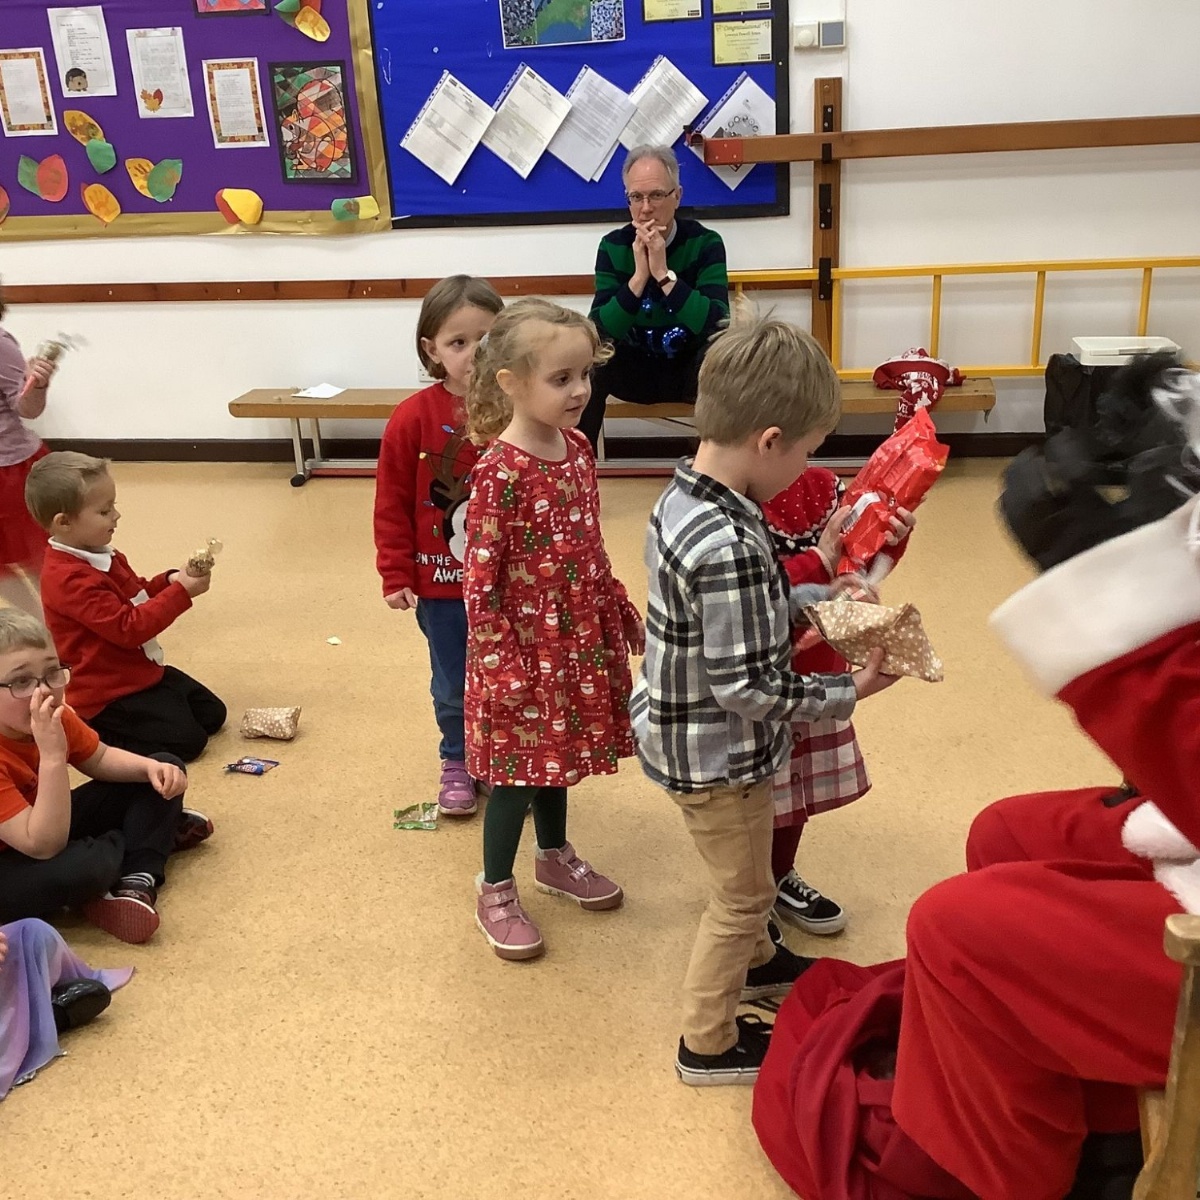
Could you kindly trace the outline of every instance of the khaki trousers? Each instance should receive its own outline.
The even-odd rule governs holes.
[[[710,900],[703,914],[684,983],[683,1038],[685,1046],[695,1054],[714,1055],[730,1050],[738,1038],[735,1014],[748,968],[770,961],[775,951],[767,933],[767,921],[777,892],[771,865],[773,816],[772,781],[768,779],[752,786],[718,787],[696,794],[669,793],[680,808],[687,828],[709,872]]]

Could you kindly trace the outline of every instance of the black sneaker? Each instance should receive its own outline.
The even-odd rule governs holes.
[[[795,982],[816,960],[795,955],[786,946],[778,945],[773,958],[760,966],[749,969],[741,993],[741,1001],[745,1002],[770,997],[785,996]]]
[[[784,945],[784,939],[782,931],[779,925],[772,919],[768,917],[767,926],[767,933],[772,944],[778,947]]]
[[[780,882],[773,912],[780,918],[800,927],[809,933],[824,936],[838,933],[846,927],[847,915],[841,906],[806,883],[793,869]]]
[[[676,1062],[676,1071],[681,1081],[691,1086],[754,1085],[769,1045],[771,1026],[756,1016],[737,1016],[736,1021],[738,1028],[738,1041],[733,1047],[719,1055],[703,1055],[694,1053],[687,1048],[681,1037]]]
[[[110,989],[100,981],[89,979],[80,979],[51,988],[51,1001],[57,1033],[61,1034],[85,1025],[93,1020],[108,1007],[111,1000]]]

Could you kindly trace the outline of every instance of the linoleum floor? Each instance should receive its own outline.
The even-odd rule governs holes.
[[[161,899],[162,928],[148,946],[127,947],[75,919],[60,928],[93,965],[135,964],[139,973],[93,1026],[69,1036],[69,1055],[0,1104],[3,1197],[285,1200],[495,1200],[504,1196],[562,1200],[781,1200],[790,1194],[761,1154],[749,1122],[751,1089],[685,1089],[673,1074],[679,985],[705,895],[700,868],[674,806],[627,763],[618,776],[587,782],[572,793],[570,835],[582,854],[623,882],[629,900],[618,913],[588,914],[527,887],[525,898],[549,945],[541,962],[507,965],[494,958],[473,924],[473,880],[480,858],[480,819],[424,832],[393,830],[393,809],[436,794],[437,760],[425,645],[411,616],[385,608],[372,563],[371,480],[319,480],[292,490],[283,465],[116,464],[121,547],[144,575],[180,563],[208,535],[225,540],[211,591],[161,639],[171,660],[225,698],[232,720],[192,770],[191,802],[215,819],[215,838],[174,862]],[[986,628],[988,612],[1030,576],[993,516],[1001,462],[955,462],[922,509],[914,547],[887,586],[884,599],[916,602],[947,671],[939,686],[908,680],[864,704],[855,718],[876,787],[863,801],[813,822],[801,847],[801,872],[850,910],[850,929],[833,940],[788,934],[795,951],[871,961],[903,954],[905,911],[922,889],[961,868],[963,838],[972,816],[991,799],[1019,791],[1113,780],[1115,773],[1056,706],[1037,698]],[[641,545],[648,512],[665,480],[611,480],[602,485],[606,539],[616,570],[640,606],[646,597]],[[236,726],[249,705],[302,705],[301,734],[294,743],[245,742]],[[223,774],[221,768],[244,753],[279,758],[283,765],[262,778]],[[531,882],[532,827],[518,864],[518,882]]]

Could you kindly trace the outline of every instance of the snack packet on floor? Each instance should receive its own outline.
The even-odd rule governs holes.
[[[225,766],[224,770],[228,773],[240,773],[252,775],[262,775],[280,765],[279,761],[246,756],[239,759],[235,762]]]
[[[414,804],[402,809],[394,809],[394,821],[393,828],[399,830],[437,830],[438,806],[436,801],[431,801]]]

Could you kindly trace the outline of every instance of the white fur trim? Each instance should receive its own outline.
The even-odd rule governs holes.
[[[1166,864],[1157,864],[1155,868],[1155,879],[1164,886],[1188,913],[1200,916],[1200,861],[1187,864],[1172,863]]]
[[[1073,680],[1106,663],[1114,661],[1177,628],[1200,621],[1200,564],[1187,545],[1188,522],[1200,501],[1198,497],[1160,521],[1104,543],[1046,572],[1002,604],[992,615],[991,626],[1045,694],[1056,695]]]
[[[1156,861],[1165,860],[1178,863],[1191,863],[1200,858],[1200,851],[1170,822],[1156,805],[1150,802],[1143,802],[1129,816],[1122,827],[1122,841],[1126,849],[1142,857]]]

